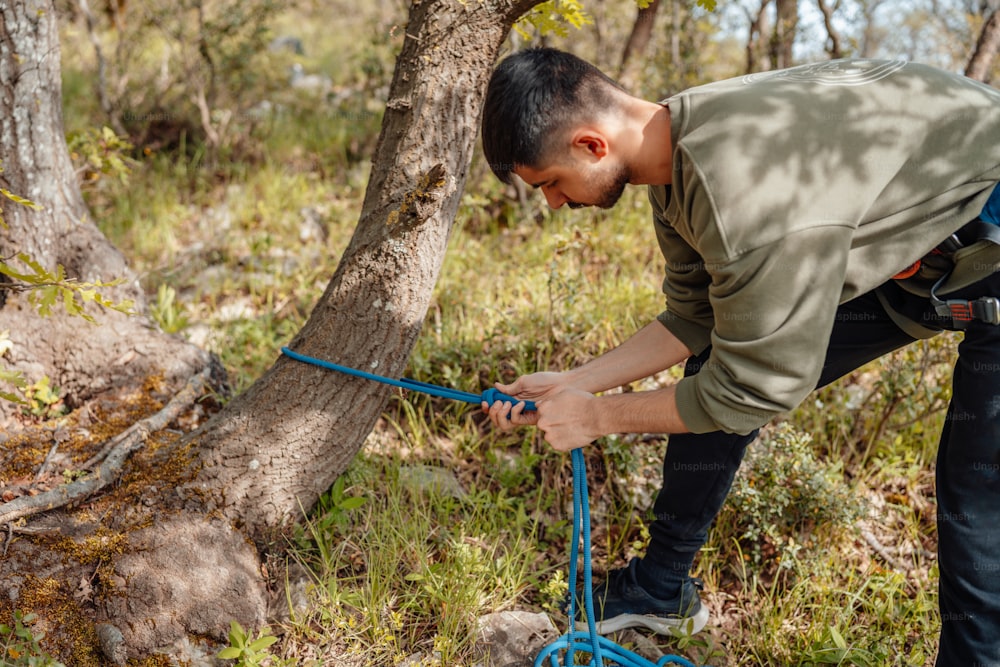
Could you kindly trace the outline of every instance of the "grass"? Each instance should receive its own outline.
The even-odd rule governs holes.
[[[932,662],[937,634],[934,501],[930,480],[953,346],[940,339],[894,354],[813,395],[767,437],[788,441],[777,475],[761,464],[748,466],[695,566],[714,616],[710,629],[698,637],[662,646],[710,665],[923,665]],[[272,664],[391,665],[416,656],[425,664],[472,665],[475,621],[481,614],[510,608],[547,612],[565,629],[557,602],[566,589],[570,483],[568,459],[551,451],[532,430],[504,435],[487,429],[477,410],[423,397],[395,401],[346,475],[323,498],[288,544],[289,573],[307,572],[302,598],[289,599],[290,617],[279,626]],[[358,100],[357,113],[342,113],[295,98],[284,100],[284,110],[254,130],[253,149],[214,164],[197,145],[143,153],[127,184],[108,178],[90,182],[86,194],[96,220],[138,269],[160,325],[219,353],[238,392],[259,376],[308,317],[356,223],[369,167],[364,157],[377,129],[378,115]],[[476,163],[427,319],[409,363],[411,377],[473,391],[536,369],[570,367],[607,351],[654,317],[660,308],[661,260],[651,235],[644,192],[630,192],[614,212],[545,212],[536,201],[522,211]],[[641,553],[648,539],[645,522],[665,442],[609,437],[588,452],[594,521],[595,568],[600,573]],[[372,63],[393,46],[384,16],[365,24],[384,38],[371,47],[342,40],[310,61],[328,66],[337,83],[349,81],[350,63]],[[81,82],[88,73],[67,68],[67,120],[79,130],[94,118],[93,102]],[[465,494],[415,487],[409,471],[420,464],[451,471]],[[787,478],[798,473],[810,497],[788,497]],[[800,516],[765,511],[777,507],[818,509]],[[343,71],[333,71],[336,48],[345,48]],[[879,554],[869,538],[890,549]]]
[[[436,657],[443,664],[460,664],[474,637],[476,618],[483,613],[513,607],[537,574],[543,554],[531,548],[533,531],[523,500],[474,486],[459,498],[434,488],[422,488],[401,472],[407,470],[400,458],[363,456],[354,465],[344,486],[331,492],[358,500],[353,507],[331,502],[305,526],[294,553],[315,576],[309,594],[313,603],[296,622],[297,627],[311,627],[346,659],[356,658],[360,664],[396,664],[419,650]]]

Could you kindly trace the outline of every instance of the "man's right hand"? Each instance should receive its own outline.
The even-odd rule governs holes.
[[[519,377],[511,384],[494,383],[497,390],[520,401],[533,401],[537,403],[569,386],[569,374],[564,372],[539,372]],[[522,412],[521,403],[505,404],[498,401],[491,405],[483,403],[483,409],[495,426],[506,433],[517,427],[537,424],[538,416],[536,412]]]

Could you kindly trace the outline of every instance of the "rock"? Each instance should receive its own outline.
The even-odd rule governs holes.
[[[127,647],[125,644],[124,638],[120,630],[111,624],[103,623],[95,625],[95,628],[99,641],[100,648],[105,657],[113,664],[117,666],[125,666],[127,659]]]
[[[402,485],[419,491],[434,493],[455,498],[460,500],[465,498],[467,494],[452,471],[439,467],[424,465],[412,465],[399,468],[399,478]]]
[[[532,667],[538,653],[547,645],[558,638],[560,634],[548,616],[542,613],[535,613],[524,611],[505,611],[486,615],[478,619],[477,642],[474,651],[477,664],[482,667]]]

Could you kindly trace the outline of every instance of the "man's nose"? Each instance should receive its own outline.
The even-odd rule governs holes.
[[[544,188],[543,192],[546,198],[548,205],[553,209],[558,209],[569,200],[561,193],[552,188]]]

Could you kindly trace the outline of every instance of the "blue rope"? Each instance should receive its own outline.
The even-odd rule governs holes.
[[[570,558],[569,585],[574,588],[576,584],[581,532],[583,540],[583,579],[584,607],[587,624],[587,632],[573,630],[542,649],[535,661],[534,667],[543,667],[547,657],[552,667],[558,667],[558,653],[565,650],[564,666],[575,665],[575,651],[591,653],[591,660],[584,664],[590,667],[662,667],[668,664],[675,664],[684,667],[696,667],[693,663],[677,655],[665,655],[655,663],[622,647],[597,633],[593,597],[591,551],[591,526],[585,460],[582,448],[571,451],[573,478],[573,501],[574,507],[573,534]],[[577,596],[571,593],[568,615],[571,626],[575,625]]]
[[[589,653],[591,658],[586,667],[662,667],[670,663],[686,667],[697,667],[691,662],[677,655],[664,656],[654,663],[620,646],[597,633],[593,598],[591,548],[591,526],[585,461],[582,448],[571,451],[573,478],[573,500],[574,506],[573,533],[569,569],[569,585],[575,587],[581,535],[583,539],[583,578],[584,606],[588,629],[587,633],[573,630],[542,649],[535,661],[534,667],[543,667],[544,659],[549,658],[551,667],[558,667],[558,652],[565,651],[564,666],[574,666],[576,651]],[[406,378],[396,380],[294,352],[285,346],[280,351],[290,358],[313,365],[389,385],[463,402],[477,404],[483,401],[491,404],[497,400],[518,403],[517,399],[491,388],[479,394],[457,390]],[[568,614],[571,626],[575,625],[577,597],[571,593]],[[525,401],[525,411],[533,411],[537,408],[532,401]],[[605,654],[612,662],[605,663]]]
[[[519,400],[503,393],[494,388],[487,389],[480,394],[444,387],[407,378],[394,379],[387,377],[340,365],[324,360],[294,352],[286,347],[282,347],[281,352],[288,357],[302,362],[343,373],[352,376],[362,378],[405,389],[416,391],[434,396],[478,405],[483,401],[491,404],[498,400],[517,404]],[[531,401],[525,401],[525,411],[535,411],[535,404]]]

